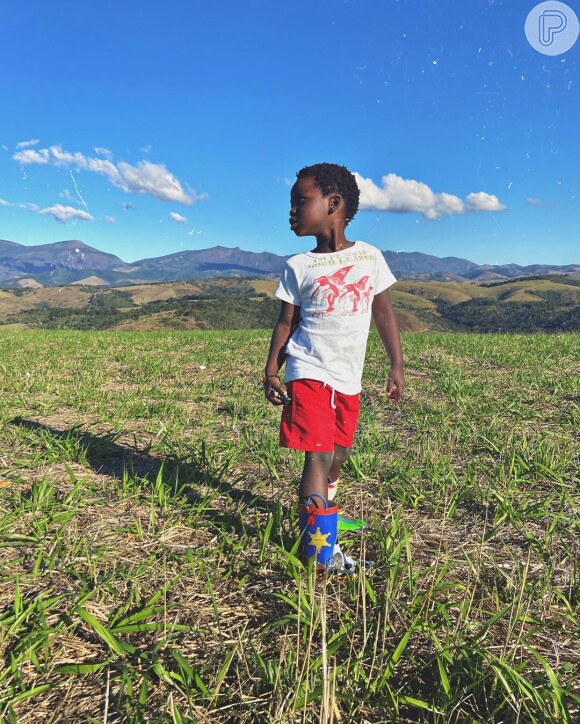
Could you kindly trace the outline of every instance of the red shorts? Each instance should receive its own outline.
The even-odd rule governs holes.
[[[279,441],[281,446],[298,450],[317,452],[333,452],[336,445],[348,448],[352,445],[359,415],[360,405],[360,394],[346,395],[334,390],[323,382],[307,379],[300,379],[288,383],[287,388],[291,403],[283,409],[281,421]]]

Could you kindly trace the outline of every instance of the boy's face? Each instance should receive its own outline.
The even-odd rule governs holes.
[[[292,188],[291,193],[290,227],[297,236],[308,236],[320,234],[327,231],[332,223],[332,209],[340,203],[340,196],[323,196],[320,189],[312,176],[298,179]]]

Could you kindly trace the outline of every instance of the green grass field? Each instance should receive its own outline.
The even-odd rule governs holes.
[[[344,472],[339,500],[346,514],[361,515],[373,523],[368,535],[343,537],[344,549],[376,560],[374,571],[345,579],[308,576],[296,558],[296,487],[302,457],[277,447],[278,411],[263,401],[260,379],[269,339],[269,332],[91,333],[4,330],[0,334],[0,721],[13,722],[572,722],[580,721],[580,574],[579,383],[580,335],[404,334],[408,391],[399,406],[389,405],[384,395],[385,360],[377,337],[371,338],[364,383],[363,408],[355,451]]]

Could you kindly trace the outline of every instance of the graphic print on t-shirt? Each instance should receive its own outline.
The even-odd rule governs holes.
[[[342,301],[342,316],[351,316],[361,312],[365,313],[368,312],[370,297],[373,288],[368,285],[369,275],[362,277],[356,282],[345,285],[344,290],[339,298],[339,302]]]
[[[314,280],[315,288],[311,295],[316,304],[317,309],[312,316],[319,317],[326,316],[334,312],[337,299],[340,306],[342,316],[350,316],[368,312],[372,289],[369,285],[369,275],[364,276],[357,280],[346,283],[346,278],[355,265],[349,265],[342,268],[330,275],[322,275]]]

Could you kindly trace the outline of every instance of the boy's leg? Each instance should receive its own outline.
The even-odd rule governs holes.
[[[306,449],[304,465],[299,492],[300,528],[302,536],[302,554],[305,559],[316,561],[317,565],[329,572],[352,572],[355,568],[355,562],[343,554],[337,543],[338,507],[328,501],[328,476],[332,467],[335,453],[334,440],[336,429],[336,408],[334,404],[335,392],[319,381],[313,380],[296,380],[287,384],[292,403],[283,410],[280,431],[280,445],[295,449]]]
[[[313,495],[321,496],[324,500],[328,500],[328,485],[327,481],[333,462],[333,452],[315,452],[305,451],[304,466],[300,483],[299,495],[302,500]],[[319,504],[315,507],[322,507]]]
[[[364,530],[364,523],[341,518],[338,514],[338,507],[328,499],[328,479],[334,456],[332,452],[324,453],[306,452],[304,466],[300,484],[300,528],[302,535],[302,554],[305,561],[313,558],[320,570],[339,573],[354,573],[357,565],[353,559],[343,553],[337,541],[339,528],[350,530]],[[363,562],[363,567],[367,567],[369,562]]]
[[[328,477],[327,490],[328,501],[333,501],[336,497],[340,471],[342,465],[348,458],[353,448],[335,445],[334,453],[332,463]],[[357,518],[351,519],[338,514],[338,532],[353,532],[358,533],[366,531],[368,528],[367,524],[361,519]]]
[[[328,475],[328,499],[333,501],[336,495],[341,466],[348,458],[352,450],[352,447],[345,447],[335,444],[332,462]]]
[[[338,509],[336,505],[327,501],[327,480],[333,457],[333,452],[314,452],[306,451],[299,492],[300,500],[300,527],[302,535],[302,552],[304,563],[312,559],[320,570],[330,572],[338,569],[338,562],[334,558],[337,541],[337,527]]]

